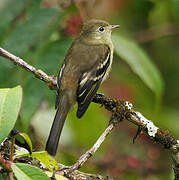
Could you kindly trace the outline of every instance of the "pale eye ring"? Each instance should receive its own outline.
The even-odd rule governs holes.
[[[99,30],[97,31],[102,32],[106,29],[102,26],[97,29]]]

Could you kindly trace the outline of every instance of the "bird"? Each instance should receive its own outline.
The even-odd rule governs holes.
[[[105,80],[109,73],[112,64],[114,47],[111,38],[111,34],[112,30],[119,27],[121,25],[111,25],[107,22],[103,20],[96,19],[92,19],[87,21],[83,23],[82,29],[79,35],[73,42],[67,53],[58,75],[57,80],[57,91],[55,107],[57,109],[53,123],[50,132],[46,145],[46,150],[50,155],[55,156],[56,154],[60,137],[65,121],[69,112],[77,102],[78,106],[76,115],[79,119],[83,116],[89,106],[99,87],[101,83]]]

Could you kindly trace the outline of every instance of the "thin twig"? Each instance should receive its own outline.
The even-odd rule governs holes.
[[[119,114],[113,113],[111,118],[110,123],[109,125],[98,139],[95,143],[86,153],[81,156],[75,164],[65,170],[65,173],[68,174],[74,171],[75,170],[79,169],[86,161],[92,157],[99,148],[106,138],[112,131],[116,125],[118,125],[119,121],[120,123],[123,117],[123,114],[121,113]],[[126,107],[123,108],[126,108],[126,112],[128,112],[132,109],[128,109],[127,105]]]
[[[68,174],[74,171],[75,170],[79,169],[88,159],[90,159],[98,149],[104,141],[107,136],[112,131],[114,127],[114,124],[110,124],[105,130],[102,134],[98,139],[94,145],[84,154],[79,158],[77,162],[66,170],[64,171]]]
[[[90,174],[86,173],[76,170],[74,171],[69,174],[68,175],[63,172],[65,171],[61,172],[57,171],[57,175],[58,174],[65,176],[66,175],[68,179],[75,180],[97,180],[95,179],[100,180],[113,180],[107,176],[102,176],[98,174]],[[66,169],[70,168],[69,166],[65,166],[65,165],[59,163],[59,167],[62,169]]]

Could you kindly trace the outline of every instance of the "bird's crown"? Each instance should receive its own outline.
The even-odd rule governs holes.
[[[101,20],[93,19],[94,20],[90,20],[84,23],[82,29],[83,32],[89,32],[89,33],[97,30],[98,28],[103,27],[109,26],[109,23],[105,21]]]

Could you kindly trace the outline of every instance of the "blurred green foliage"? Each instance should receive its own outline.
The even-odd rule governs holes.
[[[80,14],[85,20],[85,13],[92,18],[100,18],[115,24],[120,24],[121,28],[113,34],[113,40],[116,51],[114,58],[113,68],[109,78],[102,86],[100,90],[108,96],[128,100],[132,102],[136,110],[141,112],[148,118],[154,121],[156,125],[168,129],[173,135],[178,136],[179,126],[177,126],[179,114],[179,85],[178,81],[179,75],[179,53],[178,49],[179,45],[179,0],[116,0],[86,1],[84,4],[77,1],[72,2],[68,0],[0,0],[0,46],[12,53],[20,57],[38,69],[41,69],[50,75],[57,75],[66,53],[72,41],[74,35],[79,30],[80,18]],[[143,177],[148,180],[157,179],[169,180],[171,176],[171,164],[162,162],[168,162],[169,158],[163,150],[158,146],[151,143],[147,138],[143,137],[138,139],[136,144],[132,145],[132,138],[135,134],[136,128],[124,122],[120,126],[105,142],[93,158],[93,163],[89,162],[86,168],[84,166],[85,171],[90,172],[105,174],[118,179],[142,179]],[[23,102],[20,115],[16,126],[23,132],[30,132],[30,123],[33,122],[33,135],[35,131],[34,143],[38,144],[44,145],[50,129],[50,124],[53,120],[55,96],[55,92],[49,90],[45,84],[21,68],[16,66],[4,58],[0,57],[0,88],[7,88],[19,85],[23,86]],[[60,145],[58,157],[62,163],[69,164],[74,162],[77,157],[90,147],[105,128],[111,115],[103,109],[92,103],[89,109],[83,118],[79,120],[75,117],[75,110],[69,115]],[[37,115],[46,112],[53,112],[48,114],[42,119]],[[45,132],[46,137],[42,136],[41,131]],[[36,119],[40,119],[37,123]]]

